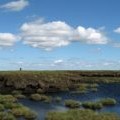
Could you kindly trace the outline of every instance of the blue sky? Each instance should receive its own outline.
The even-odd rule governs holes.
[[[65,0],[4,0],[0,0],[0,70],[17,70],[21,67],[26,70],[60,70],[65,69],[75,70],[73,69],[82,70],[119,70],[120,68],[120,13],[119,15],[120,7],[120,0]]]

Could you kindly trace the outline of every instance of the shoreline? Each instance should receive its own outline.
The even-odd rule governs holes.
[[[78,84],[85,83],[93,84],[96,83],[100,84],[103,83],[120,83],[120,71],[7,71],[5,72],[0,72],[0,92],[9,92],[15,90],[20,90],[25,92],[23,93],[33,93],[37,91],[38,89],[42,89],[42,91],[46,93],[49,92],[53,92],[69,90],[74,89],[76,88]]]

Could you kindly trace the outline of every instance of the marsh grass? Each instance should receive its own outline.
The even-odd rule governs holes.
[[[45,92],[43,89],[39,88],[38,90],[37,88],[37,93],[40,94],[46,93]]]
[[[11,95],[0,95],[0,103],[4,103],[3,104],[7,102],[12,102],[10,103],[15,102],[18,100],[13,96]]]
[[[98,90],[98,86],[100,86],[96,83],[91,83],[93,84],[89,83],[82,83],[77,85],[75,90],[70,93],[76,94],[75,93],[81,94],[79,93],[84,94],[90,92],[88,91],[97,92]]]
[[[104,105],[102,106],[110,106],[118,104],[117,103],[117,101],[113,98],[104,98],[99,101],[100,102]]]
[[[120,118],[116,115],[112,113],[98,113],[91,110],[85,110],[71,109],[73,110],[69,110],[64,112],[49,112],[47,115],[45,120],[120,120]]]
[[[2,104],[0,104],[0,111],[4,111],[5,109],[4,105]]]
[[[101,99],[96,101],[87,101],[82,103],[82,105],[84,108],[96,110],[98,109],[102,109],[103,107],[112,106],[117,104],[117,101],[113,98],[103,98],[105,99]]]
[[[49,96],[42,94],[34,93],[36,94],[32,94],[30,97],[31,100],[38,101],[42,101],[48,103],[50,103],[52,101],[52,97],[50,96]]]
[[[13,114],[5,112],[0,112],[0,120],[18,120],[16,118]]]
[[[54,100],[55,102],[60,103],[62,100],[62,98],[57,96],[57,97],[54,98]]]
[[[103,107],[102,103],[98,102],[93,102],[87,101],[89,102],[83,102],[82,105],[84,108],[96,110],[98,109],[102,109]]]
[[[11,111],[12,114],[17,117],[21,117],[22,116],[26,119],[36,119],[37,116],[35,112],[31,111],[29,108],[22,106],[18,108],[13,108]]]
[[[0,95],[0,120],[17,120],[21,117],[22,117],[26,120],[35,120],[37,116],[35,112],[34,112],[27,107],[26,107],[23,105],[17,102],[17,100],[14,96],[10,95]]]
[[[75,108],[79,108],[81,104],[79,101],[71,100],[67,100],[66,99],[65,104],[66,107],[74,109]]]

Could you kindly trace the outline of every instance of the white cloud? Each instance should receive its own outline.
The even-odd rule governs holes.
[[[19,61],[15,63],[19,64],[23,64],[25,62],[21,61]]]
[[[18,1],[13,1],[5,4],[0,6],[2,7],[0,8],[8,9],[6,10],[13,11],[20,11],[24,9],[25,7],[29,5],[29,2],[26,0],[16,0]]]
[[[104,35],[103,34],[103,33],[98,30],[97,30],[93,28],[87,28],[87,29],[81,26],[78,26],[77,30],[78,36],[78,40],[81,41],[85,42],[89,44],[107,44],[108,40],[106,36]]]
[[[40,48],[47,50],[50,50],[54,48],[59,47],[66,46],[73,42],[81,42],[89,44],[107,44],[108,40],[106,36],[100,31],[96,29],[92,28],[85,28],[81,26],[78,26],[76,29],[67,24],[67,23],[60,21],[47,22],[47,23],[42,20],[38,20],[36,21],[25,23],[21,26],[22,36],[22,40],[23,38],[24,44],[25,44],[29,45],[33,47]]]
[[[54,64],[60,64],[64,62],[62,59],[58,59],[60,60],[56,60],[55,59]]]
[[[6,47],[13,46],[16,41],[20,39],[19,37],[13,34],[9,33],[0,33],[0,47]]]
[[[27,44],[33,47],[43,48],[43,49],[47,50],[51,50],[53,48],[58,47],[65,46],[69,44],[70,44],[73,32],[73,30],[70,26],[63,22],[58,21],[56,22],[52,22],[44,23],[40,20],[41,21],[36,21],[31,23],[27,23],[23,24],[21,28],[22,32],[22,37],[24,41],[24,44]]]
[[[119,33],[120,35],[120,27],[119,27],[113,31],[116,33]]]
[[[106,62],[102,64],[105,66],[109,66],[115,64],[111,62]]]

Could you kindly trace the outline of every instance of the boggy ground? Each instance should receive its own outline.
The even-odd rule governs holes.
[[[72,89],[76,89],[74,88],[78,87],[78,84],[83,83],[107,83],[120,82],[120,71],[8,71],[4,72],[0,72],[0,92],[7,92],[15,90],[21,90],[25,92],[23,93],[35,93],[36,91],[47,92],[54,92],[67,90]]]
[[[72,109],[74,110],[69,110],[65,112],[49,112],[47,115],[45,120],[120,120],[119,116],[116,115],[111,113],[112,114],[108,113],[98,113],[94,111],[90,110],[84,110]]]
[[[73,90],[73,94],[77,92],[78,93],[82,93],[80,94],[87,92],[88,90],[97,91],[98,84],[101,83],[119,83],[120,81],[120,71],[16,71],[10,72],[12,71],[9,71],[5,72],[0,72],[0,93],[4,93],[11,94],[16,98],[24,98],[28,97],[33,100],[38,101],[43,101],[49,103],[53,100],[50,96],[46,96],[45,93],[50,92],[55,92],[69,90]],[[108,114],[98,113],[94,111],[88,110],[70,110],[66,112],[51,112],[47,114],[46,120],[78,120],[79,117],[80,119],[81,120],[89,120],[91,115],[91,120],[95,119],[96,120],[102,120],[100,119],[107,120],[120,120],[120,118],[116,115],[112,114]],[[36,119],[36,115],[30,110],[24,106],[17,104],[15,102],[10,104],[6,103],[1,106],[1,110],[0,115],[2,117],[6,116],[4,112],[9,107],[10,112],[7,120],[11,120],[9,118],[12,120],[16,119],[16,116],[23,116],[28,119],[32,119],[27,117],[30,116],[34,119]],[[101,104],[94,104],[90,102],[88,102],[83,104],[86,106],[86,103],[88,107],[93,109],[94,106],[98,108],[98,106],[102,105],[103,107],[103,103]],[[75,106],[79,107],[81,105],[72,100],[72,108]],[[105,104],[111,104],[110,98],[106,103],[106,100],[102,101]],[[60,102],[61,98],[55,98]],[[2,95],[0,99],[6,97]],[[69,105],[71,106],[71,101],[69,101]],[[86,116],[86,118],[83,117]],[[75,115],[77,114],[78,116]]]

